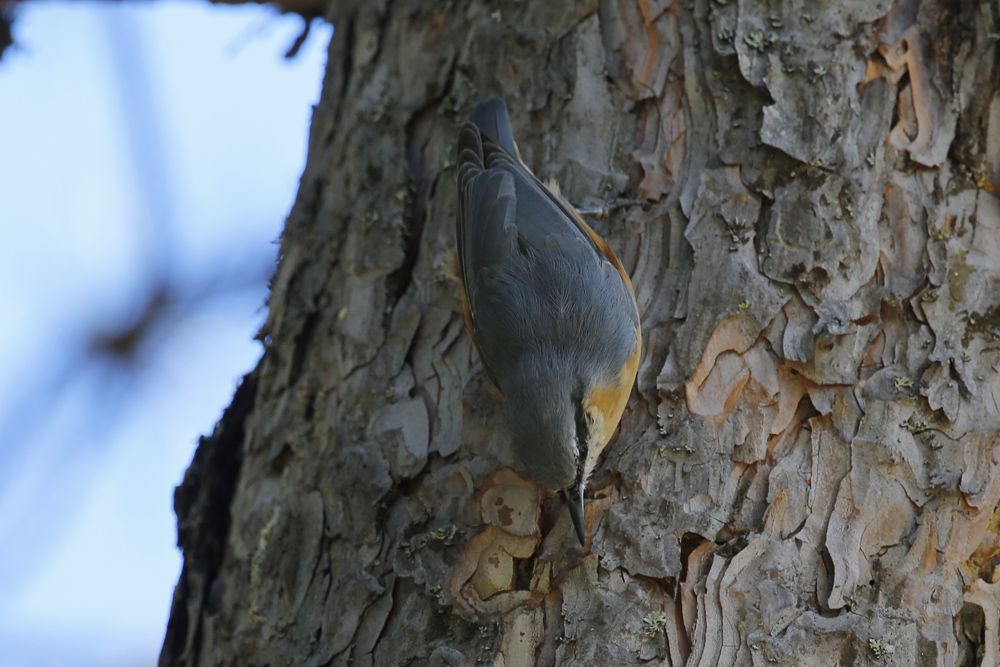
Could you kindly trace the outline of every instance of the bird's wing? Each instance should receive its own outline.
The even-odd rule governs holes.
[[[568,342],[568,338],[599,337],[606,320],[609,327],[619,327],[623,318],[638,331],[638,315],[627,274],[610,249],[567,205],[540,182],[501,142],[473,123],[467,123],[459,137],[459,210],[457,229],[460,268],[468,300],[467,305],[484,368],[502,392],[503,365],[513,363],[525,347],[536,345],[540,334]],[[475,111],[472,118],[501,133],[510,122],[487,123]],[[635,340],[634,336],[623,353],[630,353]],[[609,335],[616,341],[626,342],[621,335]],[[559,304],[567,306],[560,314]]]
[[[513,176],[501,170],[488,171],[483,167],[481,138],[475,126],[469,124],[462,130],[459,140],[459,201],[456,232],[460,273],[465,294],[466,321],[489,376],[502,392],[494,366],[490,362],[489,350],[485,354],[479,343],[479,322],[489,305],[481,298],[482,272],[491,268],[517,266],[518,262],[515,189]],[[487,311],[487,319],[494,320]]]
[[[459,165],[465,164],[464,151],[471,150],[465,159],[476,155],[476,166],[487,171],[505,171],[515,178],[517,207],[516,214],[518,230],[523,242],[533,247],[541,247],[550,235],[566,238],[576,238],[592,244],[615,264],[619,262],[604,242],[590,229],[567,203],[539,181],[520,159],[506,106],[501,99],[495,98],[477,106],[470,115],[470,123],[477,131],[479,141],[473,141],[464,129],[459,144]]]
[[[502,99],[495,98],[477,106],[470,115],[470,121],[480,132],[481,164],[486,169],[506,167],[525,179],[518,181],[518,220],[527,219],[540,222],[551,221],[551,225],[537,224],[531,229],[523,229],[522,233],[530,243],[536,244],[553,232],[562,235],[576,231],[573,235],[588,239],[593,245],[612,265],[625,283],[634,302],[634,292],[631,280],[620,261],[605,241],[597,235],[568,202],[543,184],[522,161],[515,142],[508,112]]]

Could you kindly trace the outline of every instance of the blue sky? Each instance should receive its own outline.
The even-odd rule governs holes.
[[[255,5],[233,7],[164,1],[151,4],[58,2],[20,4],[13,30],[18,45],[0,60],[0,306],[5,326],[0,326],[0,650],[4,667],[135,667],[155,665],[180,564],[172,505],[173,487],[180,482],[200,434],[209,434],[242,375],[253,367],[262,352],[253,336],[263,320],[266,279],[303,168],[311,106],[317,101],[331,27],[318,22],[296,59],[282,58],[304,23]],[[94,353],[95,332],[120,330],[136,319],[159,288],[170,295],[162,317],[128,357]]]

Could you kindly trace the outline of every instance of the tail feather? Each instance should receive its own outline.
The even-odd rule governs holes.
[[[483,132],[498,142],[511,156],[518,157],[519,154],[513,137],[513,133],[507,109],[503,100],[499,98],[494,98],[477,106],[471,113],[469,119],[474,124]]]

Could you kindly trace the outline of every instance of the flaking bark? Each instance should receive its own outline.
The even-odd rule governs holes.
[[[333,42],[298,199],[288,219],[264,329],[265,355],[212,438],[205,439],[177,499],[186,555],[160,665],[625,665],[1000,665],[1000,512],[1000,171],[1000,107],[996,75],[1000,13],[994,3],[602,0],[598,2],[331,2]],[[636,391],[592,485],[587,514],[590,543],[579,550],[562,506],[513,471],[504,407],[486,383],[463,325],[458,289],[448,276],[456,205],[454,145],[459,127],[472,105],[494,95],[507,99],[523,158],[543,179],[556,178],[568,199],[588,205],[616,198],[647,200],[593,222],[630,271],[641,311],[646,344]],[[225,470],[236,476],[232,487],[214,481]]]

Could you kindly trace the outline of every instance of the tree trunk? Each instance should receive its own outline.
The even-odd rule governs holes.
[[[575,2],[337,0],[328,11],[336,30],[297,202],[288,218],[262,339],[267,350],[212,436],[204,439],[176,498],[184,561],[160,665],[671,665],[1000,665],[1000,439],[1000,171],[1000,99],[996,94],[998,11],[995,3],[856,0],[835,3],[765,0],[582,0]],[[463,324],[458,287],[448,276],[456,207],[455,141],[471,106],[494,95],[507,99],[524,160],[542,179],[555,178],[568,198],[585,205],[617,198],[644,200],[593,222],[632,274],[646,336],[637,387],[588,493],[586,548],[578,547],[564,507],[513,469],[505,407],[487,384]]]

